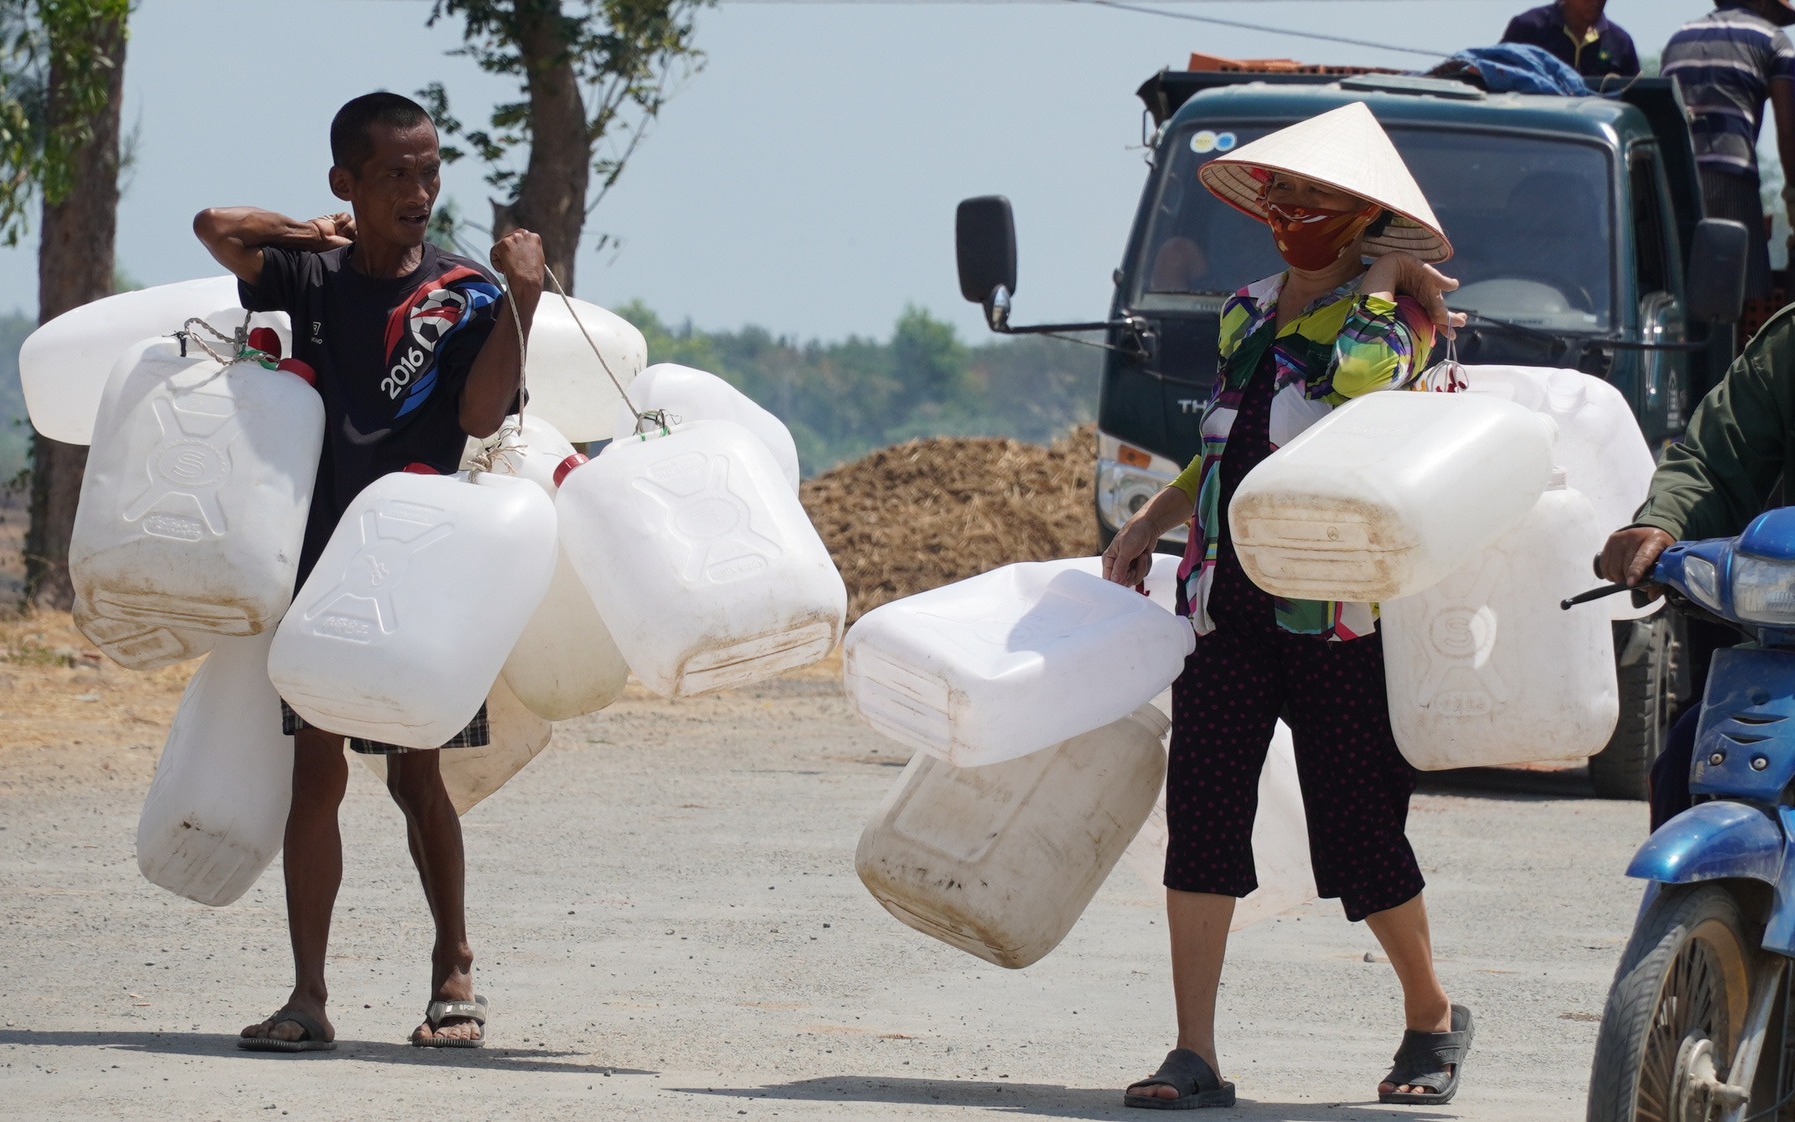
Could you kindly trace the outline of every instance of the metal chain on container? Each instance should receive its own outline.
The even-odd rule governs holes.
[[[198,346],[206,355],[225,367],[239,362],[260,361],[255,357],[263,353],[249,347],[247,342],[249,325],[252,313],[245,311],[243,324],[228,335],[200,317],[193,317],[184,321],[182,328],[173,334],[181,342],[183,357],[189,343]],[[232,353],[228,356],[218,353],[194,328],[203,329],[221,342],[228,345]]]

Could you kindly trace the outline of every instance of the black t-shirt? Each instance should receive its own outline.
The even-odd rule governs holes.
[[[240,298],[246,310],[287,312],[291,318],[294,356],[314,367],[325,410],[325,433],[297,580],[303,582],[351,500],[374,479],[420,462],[446,474],[458,469],[467,438],[459,421],[461,392],[474,359],[494,326],[501,290],[491,274],[475,262],[425,245],[419,269],[400,279],[374,279],[359,272],[349,263],[353,246],[320,253],[266,247],[260,283],[239,285]]]

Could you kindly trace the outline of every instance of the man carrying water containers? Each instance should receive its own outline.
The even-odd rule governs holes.
[[[313,366],[326,412],[325,437],[296,581],[302,586],[349,503],[375,478],[417,466],[445,474],[458,470],[467,436],[488,437],[516,407],[521,385],[522,338],[529,329],[545,277],[541,243],[534,233],[516,230],[495,244],[490,259],[508,287],[475,261],[440,252],[424,238],[441,182],[436,128],[421,106],[394,93],[376,92],[349,101],[331,122],[329,187],[351,212],[302,221],[250,207],[208,209],[195,217],[194,230],[213,256],[239,278],[244,307],[290,314],[295,356]],[[284,731],[294,737],[293,793],[284,839],[286,889],[296,980],[288,1001],[267,1019],[242,1030],[239,1047],[284,1052],[334,1049],[334,1031],[326,1015],[325,959],[333,905],[343,874],[337,813],[348,778],[343,736],[308,725],[282,702]],[[417,1046],[474,1047],[483,1042],[487,1003],[474,992],[464,907],[465,865],[461,830],[438,769],[438,753],[352,739],[357,752],[388,754],[388,789],[406,817],[409,844],[436,927],[427,1017],[410,1038]],[[486,744],[485,708],[445,748]]]

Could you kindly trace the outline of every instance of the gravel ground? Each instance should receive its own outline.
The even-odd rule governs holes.
[[[349,868],[337,913],[331,976],[339,1051],[293,1057],[239,1053],[233,1035],[277,1006],[290,982],[278,867],[232,907],[210,910],[152,887],[134,869],[135,820],[155,754],[139,746],[9,757],[0,786],[0,920],[12,936],[0,982],[0,1117],[25,1119],[478,1118],[1125,1118],[1118,1088],[1151,1070],[1172,1040],[1172,1015],[1159,891],[1118,870],[1058,951],[1026,971],[1006,972],[912,932],[887,916],[857,882],[851,859],[858,831],[907,755],[851,718],[833,681],[817,675],[676,705],[634,691],[609,711],[558,727],[550,750],[465,820],[478,986],[495,1007],[487,1049],[438,1053],[404,1046],[424,1004],[430,929],[395,810],[370,775],[357,768],[343,815]],[[1645,828],[1641,805],[1592,800],[1580,772],[1458,773],[1417,796],[1410,828],[1428,875],[1441,972],[1452,995],[1477,1010],[1478,1036],[1459,1098],[1447,1108],[1380,1108],[1373,1092],[1400,1034],[1399,992],[1369,933],[1323,901],[1234,935],[1222,998],[1223,1064],[1243,1103],[1208,1117],[1271,1120],[1434,1118],[1545,1120],[1580,1118],[1598,1015],[1639,894],[1619,873]]]

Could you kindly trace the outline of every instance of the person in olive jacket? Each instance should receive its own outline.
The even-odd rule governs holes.
[[[1632,524],[1611,534],[1600,557],[1603,578],[1634,587],[1644,584],[1662,551],[1678,540],[1734,536],[1769,505],[1781,479],[1795,479],[1795,366],[1786,357],[1795,353],[1795,305],[1781,310],[1756,334],[1722,380],[1694,411],[1684,437],[1665,452]],[[1689,806],[1688,781],[1699,707],[1691,706],[1674,726],[1652,771],[1652,829]]]

